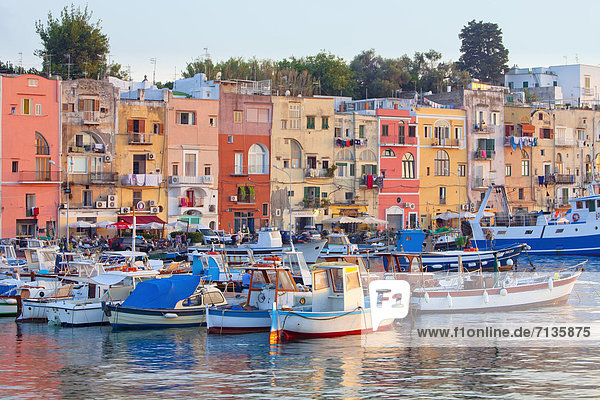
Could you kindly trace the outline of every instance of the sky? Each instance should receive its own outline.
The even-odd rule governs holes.
[[[110,37],[110,60],[129,68],[134,80],[139,81],[146,75],[151,79],[154,67],[150,59],[156,57],[156,81],[164,82],[179,78],[187,63],[203,55],[206,47],[213,62],[223,61],[231,57],[237,57],[279,60],[291,56],[299,57],[313,55],[324,49],[349,61],[362,51],[373,48],[382,57],[399,57],[433,49],[442,53],[444,62],[460,58],[460,41],[457,34],[472,19],[497,23],[503,31],[504,45],[509,51],[509,66],[531,67],[578,63],[600,65],[600,54],[597,43],[598,36],[595,16],[600,15],[600,0],[526,2],[507,0],[501,2],[463,1],[354,1],[305,0],[301,2],[290,2],[279,0],[225,0],[215,1],[197,0],[161,1],[124,0],[82,1],[72,0],[73,5],[87,6],[93,13],[92,21],[101,20],[102,31]],[[0,61],[41,69],[41,60],[32,53],[42,47],[35,30],[35,21],[46,21],[49,10],[58,18],[62,8],[72,2],[29,0],[22,2],[0,1]]]

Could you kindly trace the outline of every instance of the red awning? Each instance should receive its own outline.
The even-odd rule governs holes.
[[[535,133],[535,128],[533,125],[529,124],[521,124],[523,133]]]
[[[139,225],[155,222],[162,224],[165,224],[165,221],[154,215],[143,215],[141,216],[136,216],[136,224]],[[121,220],[129,224],[133,224],[133,216],[121,216],[120,219]]]

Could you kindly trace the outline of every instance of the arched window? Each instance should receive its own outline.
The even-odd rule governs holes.
[[[36,150],[35,165],[35,180],[43,180],[45,181],[50,180],[50,151],[48,143],[42,134],[36,131],[35,138],[35,146]]]
[[[529,155],[526,150],[521,150],[522,159],[529,159]]]
[[[367,149],[365,150],[364,150],[360,153],[359,158],[360,161],[377,161],[377,157],[375,153],[371,150]]]
[[[91,133],[82,131],[76,134],[71,141],[69,145],[69,152],[75,152],[80,153],[87,152],[104,153],[105,151],[104,145],[101,140]]]
[[[290,139],[291,157],[291,168],[301,168],[302,166],[302,150],[299,143],[295,140],[294,139]]]
[[[563,162],[561,153],[557,153],[556,160],[557,163],[561,163]]]
[[[414,156],[409,152],[410,153],[405,153],[402,159],[402,177],[405,179],[414,179],[415,177],[415,163]]]
[[[450,125],[447,121],[443,120],[439,120],[435,122],[434,127],[434,137],[437,139],[441,139],[442,141],[450,138]]]
[[[337,160],[348,161],[353,161],[354,159],[352,152],[348,149],[345,149],[341,150],[337,153],[336,158]]]
[[[267,156],[267,151],[266,147],[261,144],[254,143],[250,148],[248,154],[248,174],[266,174],[268,165]]]
[[[383,152],[382,156],[385,157],[395,157],[395,154],[393,150],[391,149],[385,149]]]
[[[450,159],[448,153],[444,150],[438,150],[435,155],[434,164],[435,176],[449,176],[450,164]]]

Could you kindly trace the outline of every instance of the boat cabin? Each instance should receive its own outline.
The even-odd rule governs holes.
[[[234,269],[230,269],[226,261],[223,253],[215,252],[209,252],[203,253],[195,252],[191,255],[192,259],[192,271],[194,275],[199,275],[206,279],[215,282],[221,282],[240,281],[244,270]]]
[[[364,296],[358,266],[353,264],[341,262],[334,262],[330,263],[319,263],[312,266],[313,285],[312,312],[324,312],[354,310],[359,307],[364,308]]]
[[[25,264],[25,260],[19,259],[17,258],[15,250],[13,245],[6,244],[2,244],[0,247],[0,256],[3,262],[8,265],[20,265]]]
[[[281,267],[251,267],[247,269],[251,275],[247,301],[246,305],[261,310],[270,310],[273,304],[281,306],[286,305],[290,307],[297,306],[302,306],[310,302],[310,292],[300,292],[295,282],[289,269]]]
[[[350,254],[358,252],[358,245],[351,243],[347,235],[342,233],[330,233],[326,238],[326,244],[324,250],[327,254],[331,253],[335,253]]]

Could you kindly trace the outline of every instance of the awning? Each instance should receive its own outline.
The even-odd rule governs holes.
[[[523,133],[535,133],[535,128],[533,125],[529,124],[519,124],[523,127],[522,128]]]
[[[148,224],[154,222],[160,223],[161,224],[165,224],[165,221],[154,215],[145,215],[141,216],[136,216],[136,224],[139,225],[144,224]],[[120,219],[121,220],[129,224],[133,224],[133,216],[121,216]]]

